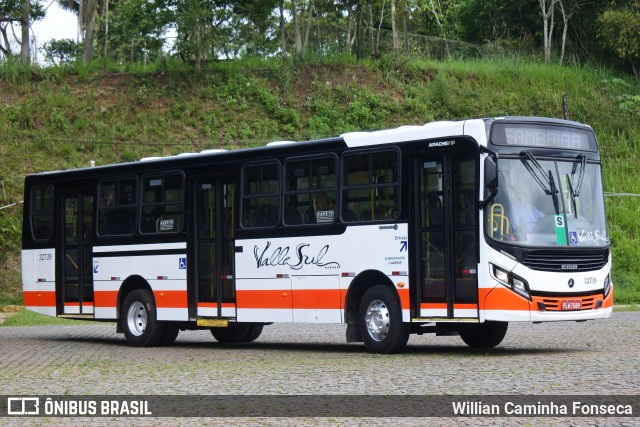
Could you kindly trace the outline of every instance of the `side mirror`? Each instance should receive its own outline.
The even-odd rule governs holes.
[[[489,194],[486,199],[479,202],[479,209],[483,209],[493,200],[497,193],[498,189],[498,169],[496,161],[497,159],[497,154],[490,154],[485,158],[484,165],[484,180],[485,188]]]
[[[496,162],[493,156],[486,156],[484,163],[484,178],[485,188],[489,189],[494,190],[498,188],[498,171]]]

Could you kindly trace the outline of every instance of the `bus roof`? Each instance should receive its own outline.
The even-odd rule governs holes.
[[[81,173],[99,174],[106,169],[116,169],[126,173],[141,162],[163,166],[179,167],[186,165],[206,164],[214,157],[230,162],[250,158],[253,153],[265,153],[267,149],[275,155],[283,153],[294,156],[297,151],[301,154],[317,149],[344,148],[362,147],[408,141],[415,141],[440,138],[451,138],[465,135],[474,137],[478,143],[483,144],[486,140],[487,124],[495,121],[506,120],[545,123],[553,123],[591,128],[581,123],[561,119],[534,117],[508,116],[472,119],[460,121],[438,121],[420,125],[403,126],[396,128],[372,131],[347,132],[338,137],[306,141],[278,141],[270,142],[263,146],[230,150],[219,148],[203,150],[199,152],[184,153],[168,156],[151,156],[143,158],[138,161],[57,171],[40,172],[29,175],[42,175],[70,173],[74,174]]]

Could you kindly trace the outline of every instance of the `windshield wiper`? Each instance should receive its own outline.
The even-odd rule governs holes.
[[[579,198],[580,191],[585,173],[586,165],[586,157],[584,154],[580,154],[577,159],[580,161],[580,171],[576,185],[574,185],[575,179],[575,175],[578,163],[574,161],[570,177],[567,173],[566,177],[568,185],[570,192],[571,202],[574,214],[577,219],[577,209],[576,198]]]
[[[533,177],[544,192],[545,194],[553,196],[552,198],[556,215],[560,212],[559,206],[558,191],[553,178],[553,174],[551,170],[545,171],[533,154],[528,151],[524,150],[519,155],[526,157],[530,164],[523,159],[521,159],[525,167]],[[535,170],[531,165],[535,166]]]
[[[574,180],[572,179],[574,178],[578,163],[574,163],[572,168],[570,184],[573,189],[571,194],[575,197],[579,197],[580,190],[582,185],[586,167],[586,157],[584,154],[580,154],[577,159],[580,160],[580,166],[581,164],[580,172],[578,176],[578,180],[577,185],[573,185]]]
[[[520,153],[520,156],[523,156],[527,158],[531,164],[530,164],[523,159],[521,159],[525,167],[536,181],[545,193],[545,194],[550,195],[554,194],[558,192],[554,185],[552,185],[552,177],[550,181],[551,174],[550,171],[548,176],[533,154],[525,150]],[[532,163],[535,167],[535,170],[531,165]]]
[[[560,214],[559,204],[559,200],[557,195],[558,191],[555,185],[552,172],[550,169],[548,172],[548,178],[551,191],[551,194],[553,202],[556,215]]]

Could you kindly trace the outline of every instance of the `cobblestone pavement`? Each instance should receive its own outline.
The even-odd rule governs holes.
[[[580,395],[640,395],[640,312],[613,313],[612,319],[579,323],[512,324],[503,343],[493,350],[474,351],[465,346],[459,337],[411,336],[406,352],[398,355],[376,355],[367,353],[362,344],[345,344],[345,326],[276,324],[266,327],[257,342],[232,346],[217,344],[208,331],[181,332],[174,346],[162,348],[135,348],[127,346],[122,335],[116,334],[114,324],[92,323],[68,326],[0,327],[0,395],[150,395],[234,394],[291,395],[399,395],[445,394],[450,395]],[[426,418],[372,419],[367,418],[347,419],[224,419],[136,419],[135,425],[233,425],[279,425],[286,423],[293,425],[451,425],[455,420]],[[572,418],[566,419],[541,418],[524,423],[530,425],[639,425],[640,418]],[[523,418],[457,418],[454,423],[464,425],[522,425]],[[95,418],[81,423],[96,425],[133,424],[135,420]],[[0,418],[0,425],[34,425],[34,419]],[[42,425],[76,425],[68,419],[40,419]]]

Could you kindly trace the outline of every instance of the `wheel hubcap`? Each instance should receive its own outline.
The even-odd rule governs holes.
[[[379,300],[375,300],[370,303],[367,309],[365,317],[365,322],[369,335],[376,341],[383,341],[388,334],[390,326],[389,310],[385,303]]]
[[[147,324],[147,312],[143,304],[136,300],[129,308],[127,315],[127,322],[128,328],[132,335],[137,336],[141,336],[144,332],[146,328]]]

